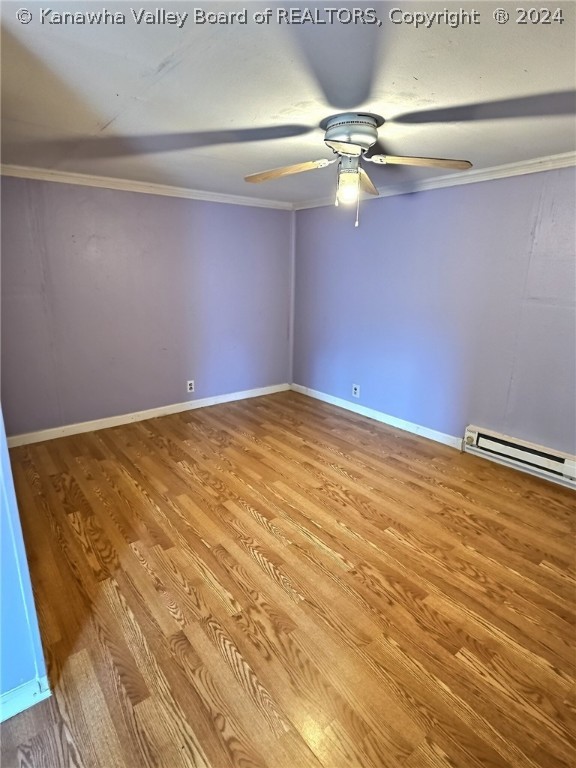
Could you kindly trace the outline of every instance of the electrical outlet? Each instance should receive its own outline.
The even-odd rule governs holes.
[[[195,385],[194,380],[189,380],[187,383],[187,392],[189,393],[193,393],[195,390]]]
[[[352,384],[352,396],[356,398],[360,398],[360,385],[356,384]]]

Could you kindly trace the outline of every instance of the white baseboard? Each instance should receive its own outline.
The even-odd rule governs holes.
[[[214,405],[262,396],[292,389],[294,391],[367,417],[377,421],[458,449],[462,448],[462,439],[421,426],[355,403],[295,384],[286,384],[277,385],[184,402],[136,412],[95,420],[77,423],[55,428],[15,435],[8,437],[8,447],[14,447],[107,428]]]
[[[342,408],[385,424],[443,444],[461,450],[462,446],[462,438],[446,434],[381,412],[373,409],[296,384],[292,384],[290,388],[294,391]]]
[[[289,390],[290,384],[282,384],[237,392],[164,406],[158,408],[141,411],[95,420],[67,425],[50,429],[10,436],[7,440],[9,447],[14,447],[107,428],[200,408],[240,400],[266,395]]]
[[[31,680],[18,687],[0,695],[0,722],[3,722],[51,696],[48,680],[46,675],[41,678]]]

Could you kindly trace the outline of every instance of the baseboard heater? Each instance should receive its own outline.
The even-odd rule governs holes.
[[[564,453],[475,426],[470,424],[466,429],[463,444],[463,450],[502,464],[521,470],[569,487],[576,489],[576,456]]]

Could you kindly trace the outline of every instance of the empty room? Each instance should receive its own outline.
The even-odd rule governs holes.
[[[4,768],[575,768],[576,750],[576,6],[572,1],[539,7],[506,2],[243,3],[40,2],[2,2],[0,557],[0,765]]]

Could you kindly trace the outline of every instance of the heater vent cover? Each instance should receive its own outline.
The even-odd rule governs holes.
[[[463,450],[544,478],[563,485],[576,489],[576,456],[561,452],[472,425],[466,428],[463,444]]]

